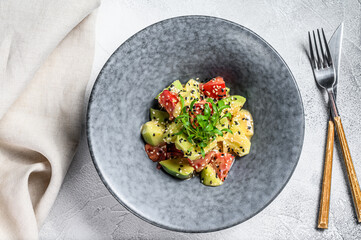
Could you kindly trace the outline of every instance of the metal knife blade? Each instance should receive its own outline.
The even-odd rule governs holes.
[[[342,22],[335,31],[330,40],[329,41],[329,48],[330,52],[333,62],[335,68],[336,76],[336,83],[334,86],[334,91],[335,97],[336,99],[337,90],[337,86],[339,78],[339,73],[341,57],[342,42],[343,34],[343,22]]]

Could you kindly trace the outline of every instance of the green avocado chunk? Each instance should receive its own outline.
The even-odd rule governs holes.
[[[223,118],[217,123],[216,128],[220,130],[221,130],[225,128],[228,128],[229,126],[229,120],[227,118]]]
[[[190,165],[186,159],[178,158],[176,159],[170,159],[159,162],[160,164],[166,172],[175,177],[182,179],[187,179],[193,176],[194,168]]]
[[[150,117],[152,121],[158,121],[160,123],[165,124],[165,123],[169,118],[169,114],[167,112],[159,110],[153,109],[151,107],[150,112]]]
[[[246,101],[246,100],[247,99],[242,96],[236,95],[232,95],[232,96],[225,98],[224,101],[226,105],[235,104],[240,105],[242,108]]]
[[[180,81],[179,80],[175,80],[177,81],[174,81],[171,85],[164,89],[167,90],[177,93],[180,92],[183,88],[183,87]],[[157,95],[155,99],[158,99],[159,96],[164,90],[162,92]]]
[[[147,143],[153,146],[156,146],[163,142],[163,134],[165,130],[165,129],[164,125],[157,123],[159,122],[153,121],[149,121],[142,126],[142,128],[141,132],[144,139]]]
[[[191,148],[194,148],[192,143],[190,143],[187,139],[185,134],[182,134],[177,136],[175,144],[176,148],[184,152],[185,153],[187,153],[188,150],[191,150]]]
[[[185,134],[180,134],[182,135],[178,135],[175,141],[175,145],[177,149],[182,150],[186,157],[193,161],[202,157],[201,150],[200,146],[194,145],[188,141]],[[208,144],[204,149],[205,153],[207,153],[213,149],[217,146],[217,142],[218,141],[214,140]]]
[[[180,95],[184,98],[185,106],[189,106],[193,100],[199,101],[200,99],[200,95],[199,84],[196,80],[192,79],[190,79],[185,85],[183,89],[184,90],[180,92]]]
[[[223,181],[219,178],[217,177],[216,172],[212,165],[210,164],[209,164],[202,170],[201,175],[201,181],[204,185],[209,186],[219,186],[223,184]]]
[[[166,126],[166,129],[163,135],[163,138],[164,142],[170,143],[174,143],[176,141],[177,137],[175,134],[179,132],[182,126],[182,124],[181,123],[177,123],[173,121],[173,122]]]

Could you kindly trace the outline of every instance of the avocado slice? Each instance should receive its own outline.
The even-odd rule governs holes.
[[[228,118],[222,118],[219,122],[218,124],[217,122],[216,128],[220,130],[225,129],[223,128],[228,128],[229,126],[229,122]]]
[[[241,133],[244,133],[247,137],[250,140],[254,133],[253,119],[252,116],[248,110],[242,109],[241,110],[237,112],[237,113],[232,119],[231,129],[234,134],[238,134],[241,135]]]
[[[152,121],[158,121],[160,123],[165,124],[165,123],[169,118],[169,114],[167,112],[163,111],[150,108],[150,117]]]
[[[175,134],[179,132],[182,126],[182,124],[180,123],[175,123],[173,120],[167,127],[166,125],[166,129],[163,135],[163,138],[164,142],[170,143],[174,143],[176,141],[177,137]]]
[[[145,141],[149,144],[153,146],[156,146],[163,142],[163,134],[165,130],[165,126],[155,121],[150,121],[146,123],[142,126],[142,128],[141,133]]]
[[[177,81],[174,81],[171,85],[164,89],[177,93],[179,93],[182,89],[183,91],[183,87],[180,81],[179,80],[175,80]],[[155,99],[158,99],[159,96],[163,91],[157,95]]]
[[[227,134],[225,138],[226,146],[236,154],[241,157],[248,154],[250,152],[251,144],[250,140],[249,139],[245,134],[244,132],[239,132],[242,134],[238,134],[238,131],[237,133],[231,134]]]
[[[209,186],[219,186],[223,184],[223,181],[216,175],[216,171],[211,164],[209,164],[202,170],[201,175],[201,181],[204,185]]]
[[[201,148],[195,145],[194,145],[188,141],[185,134],[182,134],[177,136],[175,143],[176,148],[182,151],[185,155],[187,157],[192,161],[202,157],[201,150]],[[204,149],[205,153],[207,153],[212,150],[217,146],[217,142],[218,141],[214,140],[208,144]],[[189,152],[187,151],[190,150]]]
[[[194,168],[190,165],[186,159],[178,158],[174,159],[170,159],[159,162],[162,167],[166,172],[175,177],[182,179],[187,179],[193,176]]]
[[[176,148],[184,152],[185,153],[187,153],[188,150],[191,150],[191,148],[194,148],[193,144],[188,141],[185,134],[180,134],[182,135],[177,135],[176,141],[175,144]]]
[[[246,100],[246,98],[242,96],[236,95],[232,95],[232,96],[225,98],[224,101],[226,105],[230,105],[232,108],[232,105],[236,105],[241,107],[245,104]]]
[[[192,79],[190,79],[185,85],[183,89],[184,90],[180,92],[180,95],[184,98],[185,106],[189,106],[193,100],[195,100],[199,101],[200,99],[200,95],[199,84],[196,80]]]

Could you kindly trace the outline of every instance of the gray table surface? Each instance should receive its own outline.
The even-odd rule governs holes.
[[[344,21],[344,37],[338,96],[339,107],[356,171],[361,181],[361,129],[360,125],[361,91],[361,0],[333,1],[259,1],[173,0],[150,1],[146,0],[104,0],[98,11],[98,18],[96,28],[96,47],[93,71],[86,98],[98,73],[105,62],[116,48],[128,38],[140,30],[154,23],[167,18],[184,15],[209,15],[227,19],[250,28],[271,44],[280,54],[289,66],[295,77],[302,95],[305,111],[306,126],[303,150],[297,167],[290,181],[281,193],[266,209],[251,219],[237,226],[218,232],[202,234],[193,234],[174,232],[159,228],[149,224],[136,217],[121,206],[109,193],[98,176],[92,163],[84,135],[56,201],[40,232],[40,239],[216,239],[361,239],[361,225],[357,223],[340,148],[336,147],[333,167],[329,229],[322,231],[315,229],[319,202],[328,114],[324,97],[316,87],[305,51],[307,47],[307,31],[321,27],[325,29],[326,34],[329,38],[339,24]]]

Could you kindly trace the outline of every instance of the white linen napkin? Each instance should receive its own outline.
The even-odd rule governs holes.
[[[45,1],[31,0],[22,1],[16,0],[5,0],[0,2],[0,239],[37,239],[39,230],[56,197],[73,156],[80,136],[81,128],[81,119],[84,106],[84,97],[86,86],[90,76],[94,53],[95,31],[95,13],[91,13],[99,6],[99,0],[49,0]]]

